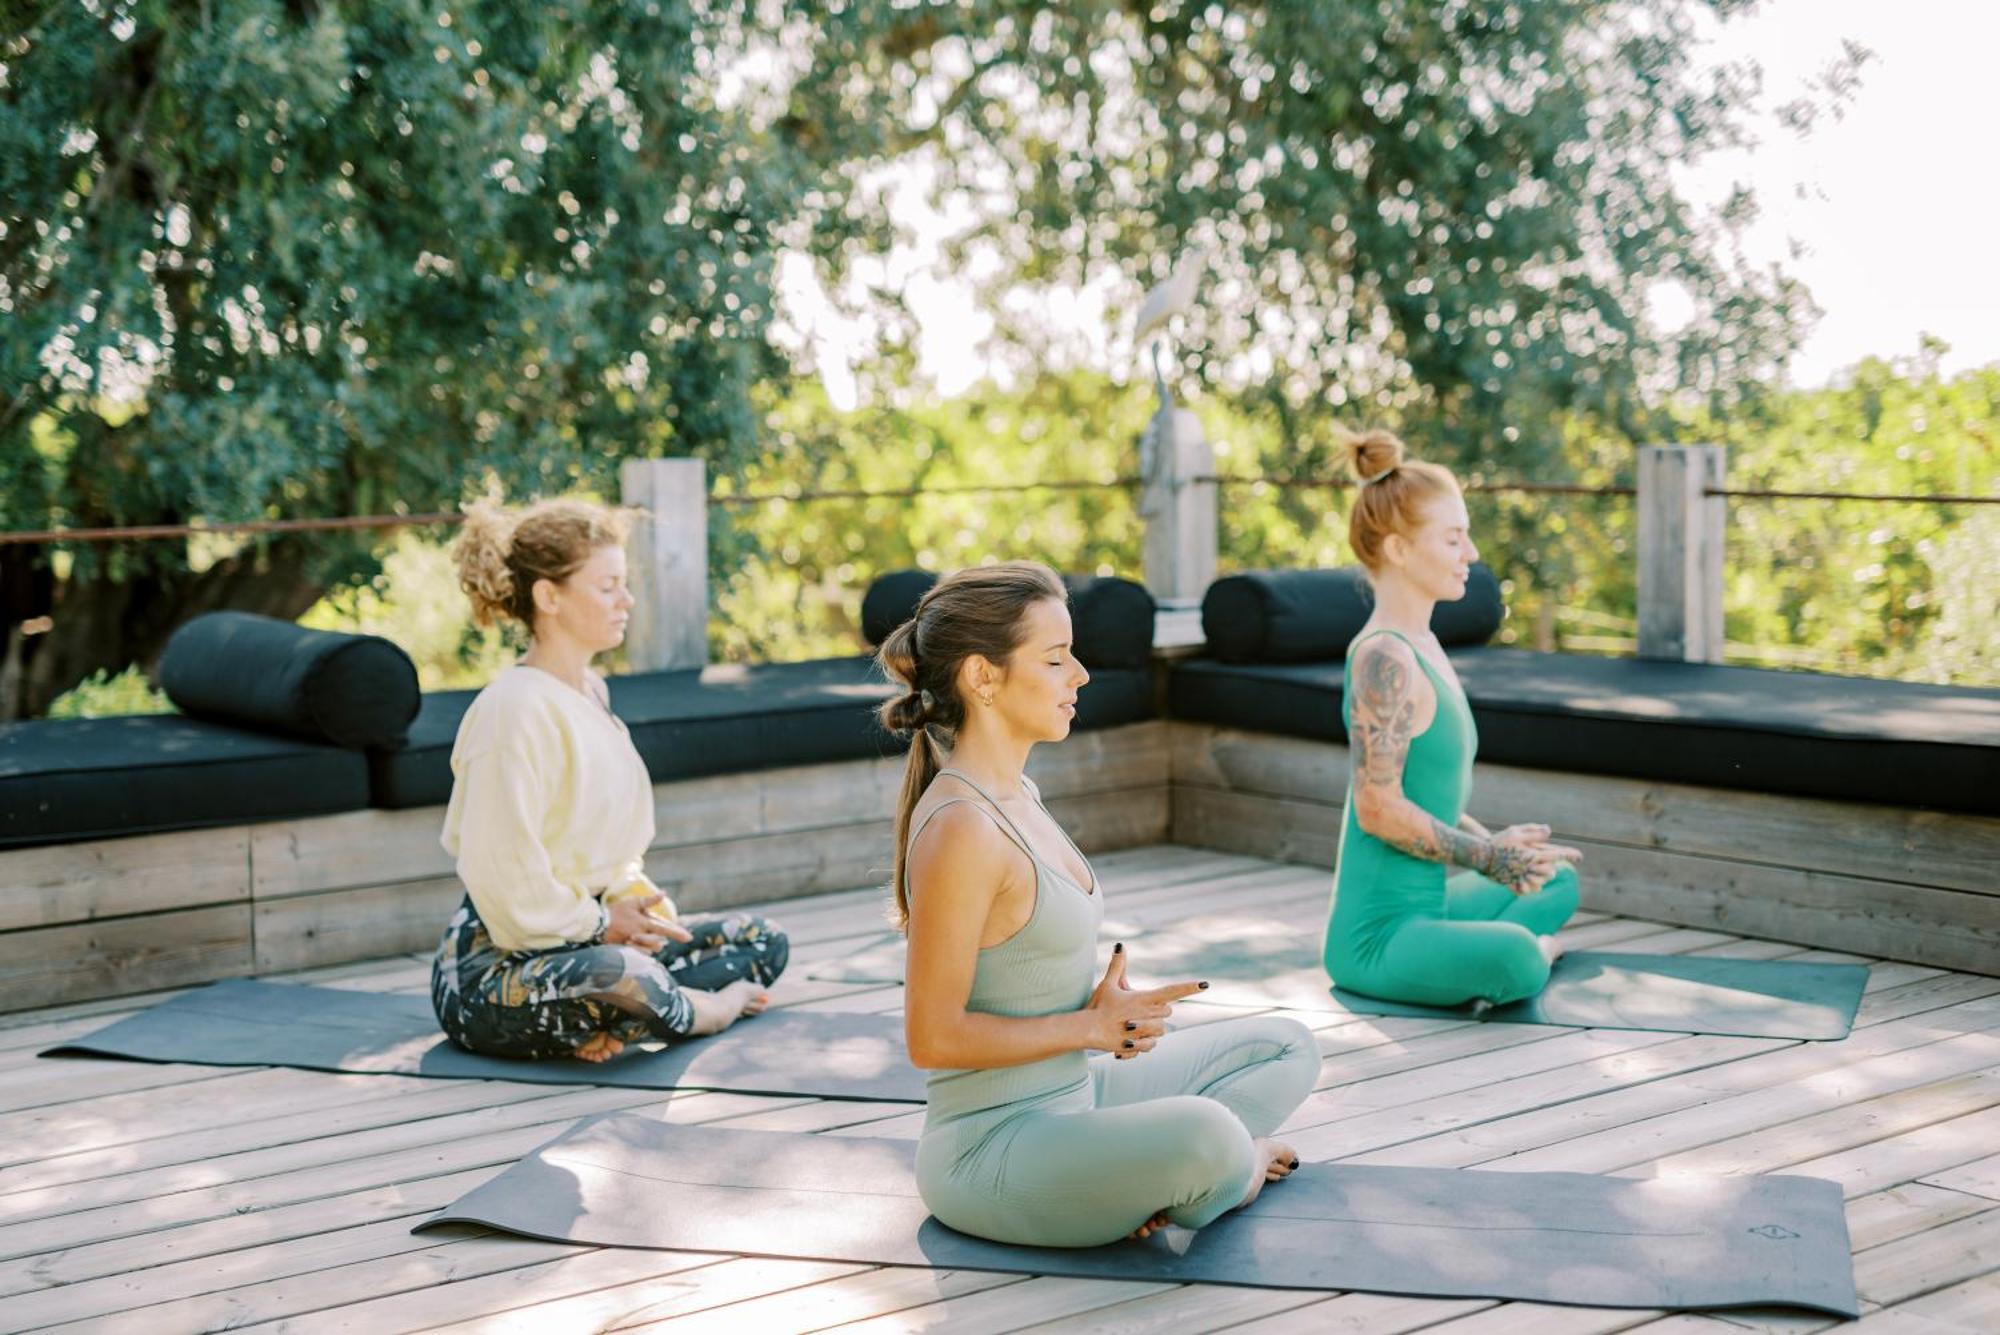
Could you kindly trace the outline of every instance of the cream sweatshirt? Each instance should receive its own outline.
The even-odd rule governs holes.
[[[601,934],[608,918],[604,902],[657,891],[643,870],[643,856],[655,833],[650,777],[622,722],[611,713],[603,681],[590,678],[591,698],[540,669],[517,664],[504,671],[476,696],[461,722],[450,761],[454,780],[441,840],[496,946],[507,952],[586,942]],[[674,906],[664,901],[653,912],[670,917]]]

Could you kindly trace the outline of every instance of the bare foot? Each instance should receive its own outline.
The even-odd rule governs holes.
[[[1552,965],[1564,955],[1565,949],[1554,935],[1543,935],[1537,937],[1538,945],[1547,963]]]
[[[1164,1211],[1154,1215],[1132,1232],[1129,1236],[1134,1239],[1142,1240],[1148,1237],[1153,1233],[1166,1226],[1170,1222]]]
[[[744,979],[730,984],[712,993],[690,988],[685,993],[694,1008],[695,1017],[690,1036],[704,1036],[718,1033],[746,1014],[759,1014],[769,1003],[769,993],[752,980]]]
[[[1249,1191],[1236,1208],[1240,1209],[1248,1206],[1258,1197],[1266,1183],[1282,1180],[1296,1170],[1300,1163],[1295,1149],[1284,1143],[1268,1137],[1255,1140],[1256,1151],[1264,1164],[1264,1172],[1253,1179]]]
[[[622,1052],[624,1045],[622,1041],[606,1033],[600,1033],[593,1036],[575,1049],[574,1054],[578,1059],[595,1063],[601,1063],[609,1060]]]

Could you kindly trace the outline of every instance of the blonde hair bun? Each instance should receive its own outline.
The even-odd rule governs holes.
[[[534,620],[533,586],[541,578],[560,583],[589,559],[594,549],[625,543],[632,517],[629,511],[571,498],[549,498],[518,509],[507,507],[497,494],[490,494],[464,507],[465,520],[451,550],[459,581],[471,604],[475,623],[485,625],[510,618],[533,630]]]

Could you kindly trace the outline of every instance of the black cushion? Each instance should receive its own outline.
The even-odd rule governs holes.
[[[1315,662],[1341,658],[1374,609],[1365,571],[1359,565],[1326,569],[1249,571],[1218,579],[1207,589],[1202,602],[1202,625],[1210,654],[1226,663]],[[1474,562],[1463,598],[1436,606],[1430,625],[1444,645],[1484,645],[1498,629],[1505,614],[1497,578],[1484,562]]]
[[[368,768],[361,752],[281,738],[173,715],[72,720],[43,720],[0,725],[0,847],[63,842],[327,814],[368,806]]]
[[[421,701],[415,666],[401,648],[380,637],[312,630],[279,619],[238,612],[219,612],[201,615],[180,626],[170,638],[160,665],[160,683],[171,701],[187,715],[354,748],[392,749],[401,746]]]
[[[609,678],[613,709],[625,723],[655,782],[804,764],[901,754],[907,743],[880,727],[875,710],[896,692],[867,656],[784,664],[714,666],[704,670],[640,674]],[[475,691],[427,694],[407,748],[370,756],[373,801],[378,807],[403,808],[446,802],[452,787],[449,760],[458,727]],[[1077,730],[1106,727],[1154,716],[1150,672],[1112,669],[1094,677],[1079,696]]]
[[[1482,760],[1506,764],[1829,798],[2000,814],[2000,691],[1735,667],[1540,653],[1495,647],[1453,650],[1449,655],[1473,708]],[[1194,658],[1171,669],[1168,713],[1175,718],[1329,741],[1346,741],[1341,719],[1343,664],[1239,665]]]
[[[861,610],[861,629],[867,644],[879,647],[893,631],[913,616],[918,603],[939,578],[936,573],[919,569],[906,569],[886,573],[873,580],[864,594]]]
[[[1152,661],[1157,606],[1153,597],[1141,583],[1119,577],[1064,575],[1064,583],[1069,591],[1075,655],[1094,674],[1103,669],[1149,669]]]
[[[1102,668],[1146,668],[1151,664],[1156,603],[1141,583],[1115,576],[1062,575],[1069,597],[1076,656],[1092,672]],[[863,633],[869,644],[879,646],[890,633],[913,615],[918,603],[939,577],[931,572],[913,569],[891,572],[875,579],[864,594],[861,617]]]

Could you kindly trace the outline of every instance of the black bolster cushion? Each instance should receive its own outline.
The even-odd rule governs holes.
[[[1151,661],[1156,604],[1143,585],[1124,578],[1066,575],[1062,577],[1070,599],[1076,655],[1088,669],[1146,667]],[[918,601],[937,581],[938,575],[920,569],[886,573],[872,582],[864,595],[861,614],[862,631],[869,644],[879,646],[891,632],[914,614]]]
[[[160,665],[160,682],[169,699],[186,715],[360,749],[401,749],[422,701],[414,663],[400,647],[381,637],[311,630],[283,620],[240,612],[215,612],[196,617],[179,627],[169,640]]]
[[[1147,668],[1151,662],[1155,632],[1156,602],[1144,585],[1125,578],[1064,575],[1070,598],[1075,656],[1089,669]]]
[[[1361,566],[1326,569],[1250,571],[1218,579],[1205,592],[1202,608],[1203,631],[1212,656],[1228,663],[1291,663],[1340,659],[1373,610],[1373,600]],[[1486,643],[1499,628],[1505,613],[1498,581],[1485,562],[1474,562],[1463,598],[1435,606],[1431,626],[1441,643],[1451,647]]]
[[[879,647],[891,633],[914,615],[918,602],[940,578],[935,573],[918,569],[906,569],[883,574],[873,581],[864,594],[861,610],[861,631],[869,645]]]

